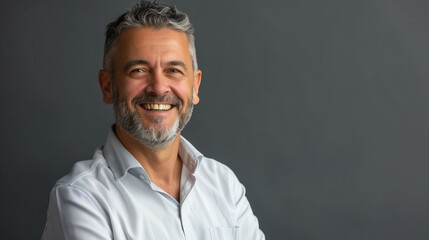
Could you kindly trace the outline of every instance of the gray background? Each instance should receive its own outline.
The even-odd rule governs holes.
[[[268,239],[426,239],[429,235],[428,151],[429,90],[429,1],[404,0],[324,1],[264,1],[250,0],[228,1],[169,1],[189,14],[197,30],[196,39],[199,63],[204,74],[200,94],[201,100],[184,134],[201,152],[230,166],[247,188],[247,195]],[[11,1],[1,6],[1,86],[0,90],[1,130],[1,239],[38,239],[43,231],[49,192],[55,181],[68,172],[75,161],[91,158],[94,149],[104,143],[108,128],[113,122],[111,107],[102,102],[97,80],[97,73],[101,66],[105,25],[129,7],[131,1],[69,1],[48,0],[44,1]]]

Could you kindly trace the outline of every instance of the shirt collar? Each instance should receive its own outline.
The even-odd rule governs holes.
[[[149,181],[149,177],[146,172],[141,165],[126,149],[119,140],[113,130],[113,126],[109,130],[106,142],[103,148],[103,154],[106,161],[112,171],[114,175],[116,180],[120,179],[129,171],[134,172],[140,168],[143,172],[145,178]],[[182,136],[180,136],[179,149],[179,154],[184,164],[191,174],[194,175],[203,157],[201,153],[193,147],[191,143]]]
[[[179,149],[179,156],[181,157],[182,161],[191,174],[194,175],[200,164],[204,157],[193,145],[182,136],[180,136]]]
[[[117,180],[121,178],[126,174],[129,169],[138,168],[142,168],[139,162],[133,157],[131,153],[128,152],[119,140],[113,130],[113,127],[111,127],[108,133],[107,139],[105,144],[103,148],[103,154],[106,161],[113,173],[116,179]]]

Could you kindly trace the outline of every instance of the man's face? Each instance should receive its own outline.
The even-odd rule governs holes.
[[[150,28],[137,28],[124,31],[119,37],[115,54],[113,75],[111,79],[113,84],[114,111],[117,124],[144,144],[150,148],[157,149],[167,146],[175,139],[177,133],[181,131],[191,116],[193,105],[199,102],[198,91],[201,75],[201,71],[193,71],[192,62],[187,38],[184,33],[165,28],[158,30]]]

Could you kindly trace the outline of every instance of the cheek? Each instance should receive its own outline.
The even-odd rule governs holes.
[[[123,85],[122,88],[122,98],[128,102],[131,102],[133,98],[134,98],[138,95],[143,91],[144,87],[143,85],[135,81],[129,81],[128,83]]]
[[[178,98],[179,97],[183,102],[183,104],[190,104],[188,103],[192,98],[192,85],[184,84],[180,84],[182,85],[176,85],[174,88],[174,92]]]

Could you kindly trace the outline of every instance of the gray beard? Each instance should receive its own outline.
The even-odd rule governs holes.
[[[135,110],[137,104],[143,102],[154,102],[158,99],[162,100],[171,98],[178,109],[179,113],[178,117],[171,127],[166,126],[156,127],[144,125],[142,120],[138,114],[137,110],[131,111],[124,100],[119,103],[116,87],[113,88],[114,94],[114,104],[113,109],[116,122],[119,126],[130,134],[144,145],[153,150],[158,150],[170,145],[175,139],[178,133],[182,131],[190,119],[192,114],[194,105],[192,103],[192,98],[190,100],[185,113],[180,113],[182,106],[182,101],[175,96],[154,96],[140,95],[132,100],[132,105]],[[155,123],[161,123],[163,119],[162,117],[154,117],[150,120]]]

